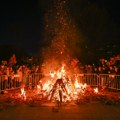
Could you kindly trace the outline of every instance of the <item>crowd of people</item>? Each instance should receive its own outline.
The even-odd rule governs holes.
[[[78,64],[79,66],[80,72],[85,73],[90,73],[105,74],[120,74],[120,65],[119,60],[120,62],[120,56],[118,55],[119,56],[112,57],[108,60],[103,59],[105,58],[100,59],[99,65],[97,66],[93,64],[94,65],[86,65]],[[22,75],[20,74],[25,75],[33,73],[40,73],[41,71],[41,66],[43,65],[33,65],[29,67],[30,66],[23,64],[25,65],[20,65],[16,64],[16,62],[17,64],[16,59],[14,54],[7,63],[7,61],[2,61],[0,65],[0,75],[11,75],[11,76],[15,74]]]
[[[104,74],[120,74],[120,56],[118,55],[114,57],[112,57],[108,60],[104,59],[105,58],[100,59],[99,65],[97,66],[93,64],[94,65],[86,65],[81,67],[82,72],[85,73],[89,73]]]
[[[0,68],[0,90],[8,88],[15,87],[19,86],[21,83],[25,84],[26,82],[26,78],[27,78],[29,74],[34,73],[40,73],[39,68],[41,68],[37,65],[38,66],[33,65],[32,67],[28,67],[28,66],[24,64],[25,65],[18,65],[16,59],[15,55],[13,53],[13,56],[9,59],[8,63],[7,61],[1,61]]]
[[[14,87],[13,88],[20,86],[21,82],[22,84],[26,84],[27,80],[26,82],[28,76],[32,73],[40,73],[39,68],[39,66],[34,66],[31,68],[27,67],[27,65],[22,65],[17,67],[19,68],[14,69],[13,67],[5,65],[0,65],[0,89],[10,88]]]

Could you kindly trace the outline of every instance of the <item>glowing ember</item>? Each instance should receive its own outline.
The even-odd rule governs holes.
[[[24,89],[24,88],[25,87],[21,88],[21,98],[22,96],[25,101],[26,99],[26,93]]]
[[[98,88],[94,88],[94,92],[97,93],[98,93]]]
[[[37,94],[40,94],[41,93],[43,88],[42,81],[40,80],[37,86]]]
[[[40,85],[37,85],[37,94],[40,94],[41,89]]]

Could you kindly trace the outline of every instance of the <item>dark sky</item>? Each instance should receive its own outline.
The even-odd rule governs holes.
[[[26,48],[27,51],[31,52],[35,52],[39,51],[40,46],[42,46],[42,42],[44,33],[44,14],[49,10],[49,6],[52,6],[52,2],[53,0],[15,0],[14,1],[10,0],[3,0],[0,4],[0,17],[1,15],[0,22],[0,44],[14,44],[14,45]],[[68,0],[68,9],[70,10],[70,14],[72,18],[77,23],[79,27],[88,37],[88,38],[91,37],[90,40],[93,39],[91,38],[96,39],[96,36],[93,36],[89,34],[94,34],[94,31],[96,31],[96,27],[92,28],[92,33],[89,32],[91,28],[90,28],[89,24],[87,25],[84,21],[90,18],[94,16],[94,13],[93,15],[91,14],[95,12],[94,8],[90,6],[96,6],[95,8],[97,8],[97,13],[100,9],[101,14],[102,13],[106,12],[107,18],[101,20],[106,22],[108,19],[108,23],[106,31],[110,28],[111,28],[111,24],[113,24],[112,26],[114,29],[114,31],[109,31],[106,36],[111,34],[109,33],[113,33],[113,38],[115,38],[115,39],[111,39],[112,42],[112,40],[119,41],[118,37],[114,37],[117,35],[119,36],[120,28],[120,22],[119,24],[120,18],[120,13],[119,0]],[[85,15],[87,15],[86,11],[88,10],[89,12],[89,8],[92,12],[86,17]],[[101,34],[106,34],[106,32],[105,32]],[[97,19],[96,22],[97,24]],[[102,32],[102,27],[101,30]],[[98,36],[100,35],[99,33]]]

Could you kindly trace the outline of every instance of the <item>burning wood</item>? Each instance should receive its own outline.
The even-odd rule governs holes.
[[[48,80],[42,85],[40,86],[44,86],[42,87],[39,86],[41,85],[37,85],[37,90],[39,91],[40,89],[43,93],[44,98],[45,97],[47,96],[48,100],[52,101],[56,100],[60,102],[64,102],[68,101],[75,100],[78,98],[78,95],[84,95],[85,89],[87,86],[86,82],[85,84],[83,84],[78,82],[78,78],[79,77],[75,76],[75,81],[73,78],[74,83],[73,83],[71,78],[68,75],[67,77],[65,67],[64,65],[56,72],[57,71],[51,72],[50,71],[50,76]]]
[[[59,97],[59,101],[62,102],[62,95],[63,93],[61,92],[66,92],[64,93],[68,94],[67,90],[63,82],[63,79],[57,79],[57,80],[49,94],[50,94],[51,97],[50,98],[51,101],[56,91],[58,92]]]

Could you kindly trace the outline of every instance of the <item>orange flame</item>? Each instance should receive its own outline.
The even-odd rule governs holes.
[[[25,101],[26,99],[26,93],[24,89],[24,88],[25,87],[21,88],[21,95],[24,99]]]
[[[56,73],[57,72],[50,72],[51,79],[52,78],[54,78]]]
[[[98,88],[94,88],[94,92],[97,93],[98,93]]]

